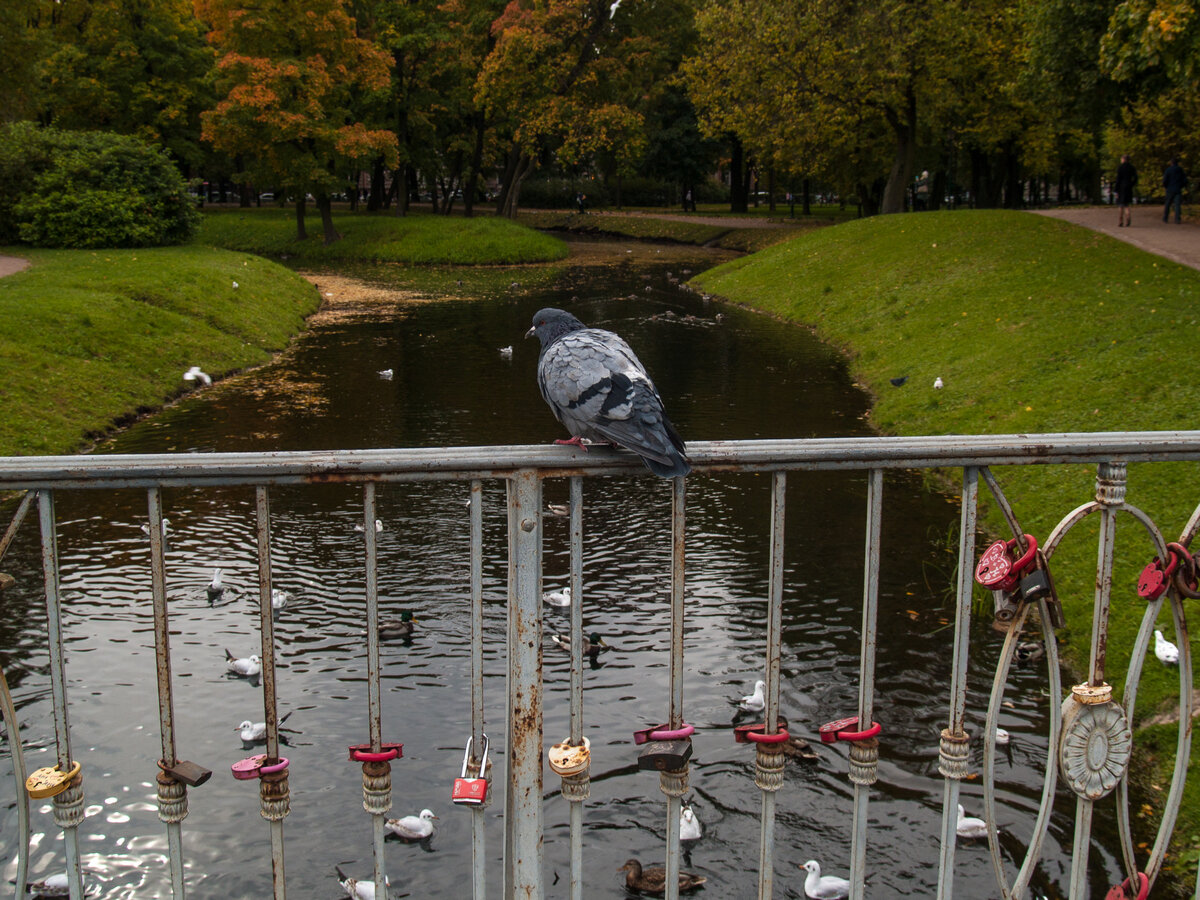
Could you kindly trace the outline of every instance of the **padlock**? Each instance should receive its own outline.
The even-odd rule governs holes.
[[[160,759],[158,767],[178,781],[192,787],[200,786],[210,779],[212,771],[190,761],[182,760],[177,760],[173,766],[167,767]]]
[[[1026,549],[1018,558],[1013,555],[1019,550],[1017,539],[1007,541],[1001,540],[994,543],[984,552],[977,565],[975,575],[976,581],[986,588],[999,591],[1010,592],[1016,588],[1020,579],[1034,562],[1038,542],[1031,535],[1025,534]]]
[[[489,746],[488,736],[483,734],[483,750],[478,769],[478,774],[474,777],[468,777],[467,773],[470,763],[473,738],[469,738],[467,743],[462,767],[461,776],[455,779],[452,790],[452,802],[463,805],[480,806],[486,802],[488,786],[486,775],[487,757]]]
[[[1043,550],[1037,549],[1035,558],[1036,568],[1023,578],[1020,583],[1020,594],[1023,603],[1031,603],[1044,599],[1051,626],[1056,629],[1066,624],[1062,606],[1056,592],[1052,575],[1050,571],[1047,558]]]
[[[1143,569],[1138,581],[1137,590],[1139,596],[1147,600],[1157,600],[1166,590],[1170,583],[1170,579],[1177,567],[1179,559],[1177,555],[1171,554],[1169,563],[1164,567],[1161,559],[1157,557]]]
[[[26,782],[26,787],[30,796],[36,799],[42,799],[52,797],[62,793],[67,790],[71,782],[81,772],[81,764],[77,761],[72,764],[69,771],[63,772],[58,766],[41,768],[29,775]]]
[[[548,753],[549,764],[553,771],[561,776],[571,776],[587,770],[590,764],[590,740],[583,736],[581,745],[573,745],[567,740],[552,746]]]
[[[685,767],[692,754],[692,744],[690,739],[686,739],[648,741],[639,754],[638,763],[639,770],[658,771],[677,771]]]

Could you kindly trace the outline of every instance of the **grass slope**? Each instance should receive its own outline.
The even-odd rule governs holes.
[[[856,377],[877,396],[871,417],[880,431],[904,434],[957,434],[1190,429],[1200,426],[1192,397],[1199,378],[1200,274],[1087,229],[1024,212],[980,211],[876,217],[818,230],[701,274],[692,283],[702,290],[813,326],[822,338],[848,350]],[[1094,469],[1023,465],[996,472],[1025,529],[1043,540],[1062,516],[1093,496]],[[1137,576],[1154,553],[1139,524],[1124,515],[1119,519],[1107,677],[1120,694],[1144,604],[1136,595]],[[1096,547],[1093,534],[1072,532],[1055,558],[1055,572],[1068,623],[1059,639],[1076,671],[1087,670]],[[1197,465],[1131,464],[1128,500],[1152,515],[1170,540],[1177,538],[1197,500]],[[1150,657],[1139,685],[1138,719],[1173,709],[1179,692],[1178,673]],[[1200,844],[1200,779],[1191,778],[1173,852],[1192,874]],[[1135,833],[1150,835],[1169,782],[1169,769],[1149,777]],[[1176,727],[1170,724],[1139,735],[1138,743],[1165,751],[1160,764],[1170,764]],[[1193,747],[1191,772],[1200,774],[1200,747]],[[1174,633],[1165,607],[1158,626]],[[988,520],[997,532],[1005,530],[993,509]],[[905,374],[909,383],[897,389],[888,380]],[[1186,600],[1186,609],[1194,618],[1200,605]],[[945,380],[944,390],[931,389],[935,377]]]
[[[563,241],[505,219],[485,215],[468,218],[415,213],[402,217],[335,210],[332,221],[344,238],[326,247],[323,243],[320,217],[311,208],[306,218],[307,240],[296,241],[295,209],[274,207],[258,209],[231,209],[206,213],[197,239],[199,243],[273,257],[283,257],[309,263],[352,262],[385,262],[415,264],[507,265],[554,261],[566,257],[568,250]]]
[[[63,251],[10,248],[7,252],[31,259],[32,267],[0,281],[0,456],[69,453],[134,411],[160,406],[187,386],[180,375],[196,363],[213,376],[267,361],[274,350],[282,349],[320,302],[315,289],[301,277],[260,257],[195,246],[131,250]]]

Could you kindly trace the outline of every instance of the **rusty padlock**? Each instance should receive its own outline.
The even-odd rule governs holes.
[[[473,738],[468,738],[460,777],[455,779],[452,790],[452,802],[462,805],[480,806],[485,803],[487,798],[488,782],[486,777],[487,757],[489,746],[489,741],[487,735],[483,733],[483,749],[478,768],[478,774],[474,777],[468,777],[467,773],[470,763]]]
[[[193,762],[185,760],[176,760],[175,764],[169,767],[165,765],[163,761],[159,760],[158,764],[161,769],[178,781],[192,787],[200,786],[210,779],[213,772]]]
[[[575,775],[587,770],[590,764],[590,740],[583,736],[581,745],[572,745],[568,739],[551,747],[548,753],[548,761],[552,770],[560,776],[568,776]]]
[[[989,546],[980,559],[976,567],[975,578],[978,583],[987,588],[998,591],[1011,592],[1018,586],[1019,581],[1034,562],[1038,544],[1032,535],[1025,534],[1026,550],[1018,557],[1014,555],[1019,549],[1018,541],[1014,539],[1008,541],[1000,540]]]
[[[1066,623],[1062,607],[1056,592],[1053,580],[1044,551],[1037,549],[1035,559],[1036,568],[1022,579],[1019,584],[1022,603],[1032,603],[1044,599],[1049,616],[1051,626],[1056,629],[1061,627]]]
[[[639,754],[638,765],[640,770],[655,771],[677,771],[685,767],[692,754],[691,736],[694,732],[694,726],[684,723],[679,729],[670,729],[666,724],[640,730],[634,733],[635,743],[646,745]]]
[[[30,796],[37,799],[53,797],[66,791],[72,780],[81,772],[81,764],[75,760],[69,770],[64,772],[58,766],[39,768],[29,775],[26,781],[26,788]]]

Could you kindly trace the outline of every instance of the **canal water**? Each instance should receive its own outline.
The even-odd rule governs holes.
[[[185,398],[105,442],[97,453],[288,450],[546,443],[564,435],[535,384],[537,341],[522,339],[535,309],[556,305],[625,336],[646,364],[685,440],[867,435],[869,398],[850,378],[845,360],[802,328],[705,299],[681,287],[689,275],[723,258],[717,253],[644,244],[582,244],[566,266],[481,272],[429,271],[416,291],[397,280],[404,270],[378,268],[315,278],[331,304],[276,362]],[[88,816],[79,830],[91,897],[169,897],[165,829],[157,819],[153,783],[159,751],[145,494],[75,491],[57,495],[73,751],[83,765]],[[291,812],[285,823],[289,896],[338,897],[334,865],[361,876],[370,872],[371,825],[361,806],[361,768],[346,759],[346,746],[368,738],[360,487],[322,486],[272,491],[273,579],[291,598],[276,619],[279,697],[291,767]],[[411,608],[419,623],[413,638],[383,645],[383,733],[405,747],[393,771],[393,816],[434,810],[439,830],[424,844],[387,843],[387,865],[395,897],[464,899],[470,871],[470,814],[448,802],[470,726],[467,485],[439,483],[380,487],[379,586],[385,615]],[[226,673],[225,650],[244,657],[259,648],[253,491],[165,491],[170,526],[167,559],[179,755],[214,769],[212,781],[192,791],[184,835],[189,897],[258,899],[270,895],[270,840],[254,784],[232,780],[227,767],[248,754],[235,726],[264,718],[259,686]],[[665,719],[667,700],[670,484],[646,475],[585,480],[584,625],[614,647],[585,672],[585,713],[592,750],[592,795],[585,807],[585,897],[623,897],[623,861],[662,862],[666,806],[655,775],[638,771],[631,731]],[[706,897],[747,897],[755,893],[760,793],[753,783],[753,750],[732,741],[737,702],[763,676],[769,532],[769,477],[724,475],[689,478],[685,710],[696,727],[690,798],[705,834],[686,850],[685,868],[707,875]],[[876,711],[883,728],[879,782],[871,795],[868,895],[931,897],[936,886],[942,781],[937,772],[938,736],[947,719],[958,513],[955,498],[929,490],[916,472],[885,477]],[[776,897],[803,898],[803,862],[817,858],[826,872],[847,875],[852,828],[846,745],[820,745],[817,726],[854,713],[858,690],[866,476],[824,473],[789,475],[781,705],[794,733],[814,741],[816,761],[789,764],[777,806]],[[28,522],[3,565],[18,581],[0,608],[0,657],[17,700],[30,769],[52,764],[54,735],[36,523]],[[999,827],[1011,878],[1036,818],[1046,751],[1046,672],[1036,664],[1014,672],[1000,724],[1013,736],[998,765]],[[497,774],[504,770],[505,502],[502,483],[485,485],[485,705]],[[547,745],[567,735],[569,659],[547,636],[568,626],[565,612],[545,608],[545,716]],[[568,810],[546,769],[545,848],[547,896],[565,896],[569,879]],[[978,738],[1001,640],[984,614],[973,625],[968,728]],[[1064,893],[1074,804],[1062,796],[1036,884],[1037,897]],[[997,895],[984,844],[960,842],[955,896],[983,898]],[[34,801],[34,874],[60,872],[65,857],[46,802]],[[546,517],[545,588],[564,587],[569,559],[566,519]],[[9,762],[0,762],[0,848],[13,878],[18,824]],[[490,871],[499,874],[503,845],[502,797],[487,812]],[[1120,880],[1112,854],[1098,845],[1091,856],[1097,893]],[[204,589],[215,568],[221,568],[229,602],[210,606]],[[979,779],[963,784],[968,814],[983,812]],[[546,500],[565,503],[568,486],[551,480]],[[983,769],[977,740],[970,768]]]

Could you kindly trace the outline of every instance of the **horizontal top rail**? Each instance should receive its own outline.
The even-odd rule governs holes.
[[[636,455],[603,447],[584,451],[571,447],[547,444],[482,447],[418,448],[317,451],[0,457],[0,490],[261,484],[360,483],[371,481],[409,481],[508,477],[518,469],[538,469],[547,477],[624,474],[646,471]],[[697,473],[1037,464],[1200,460],[1200,431],[1160,431],[1035,434],[825,438],[690,442],[687,453]]]

